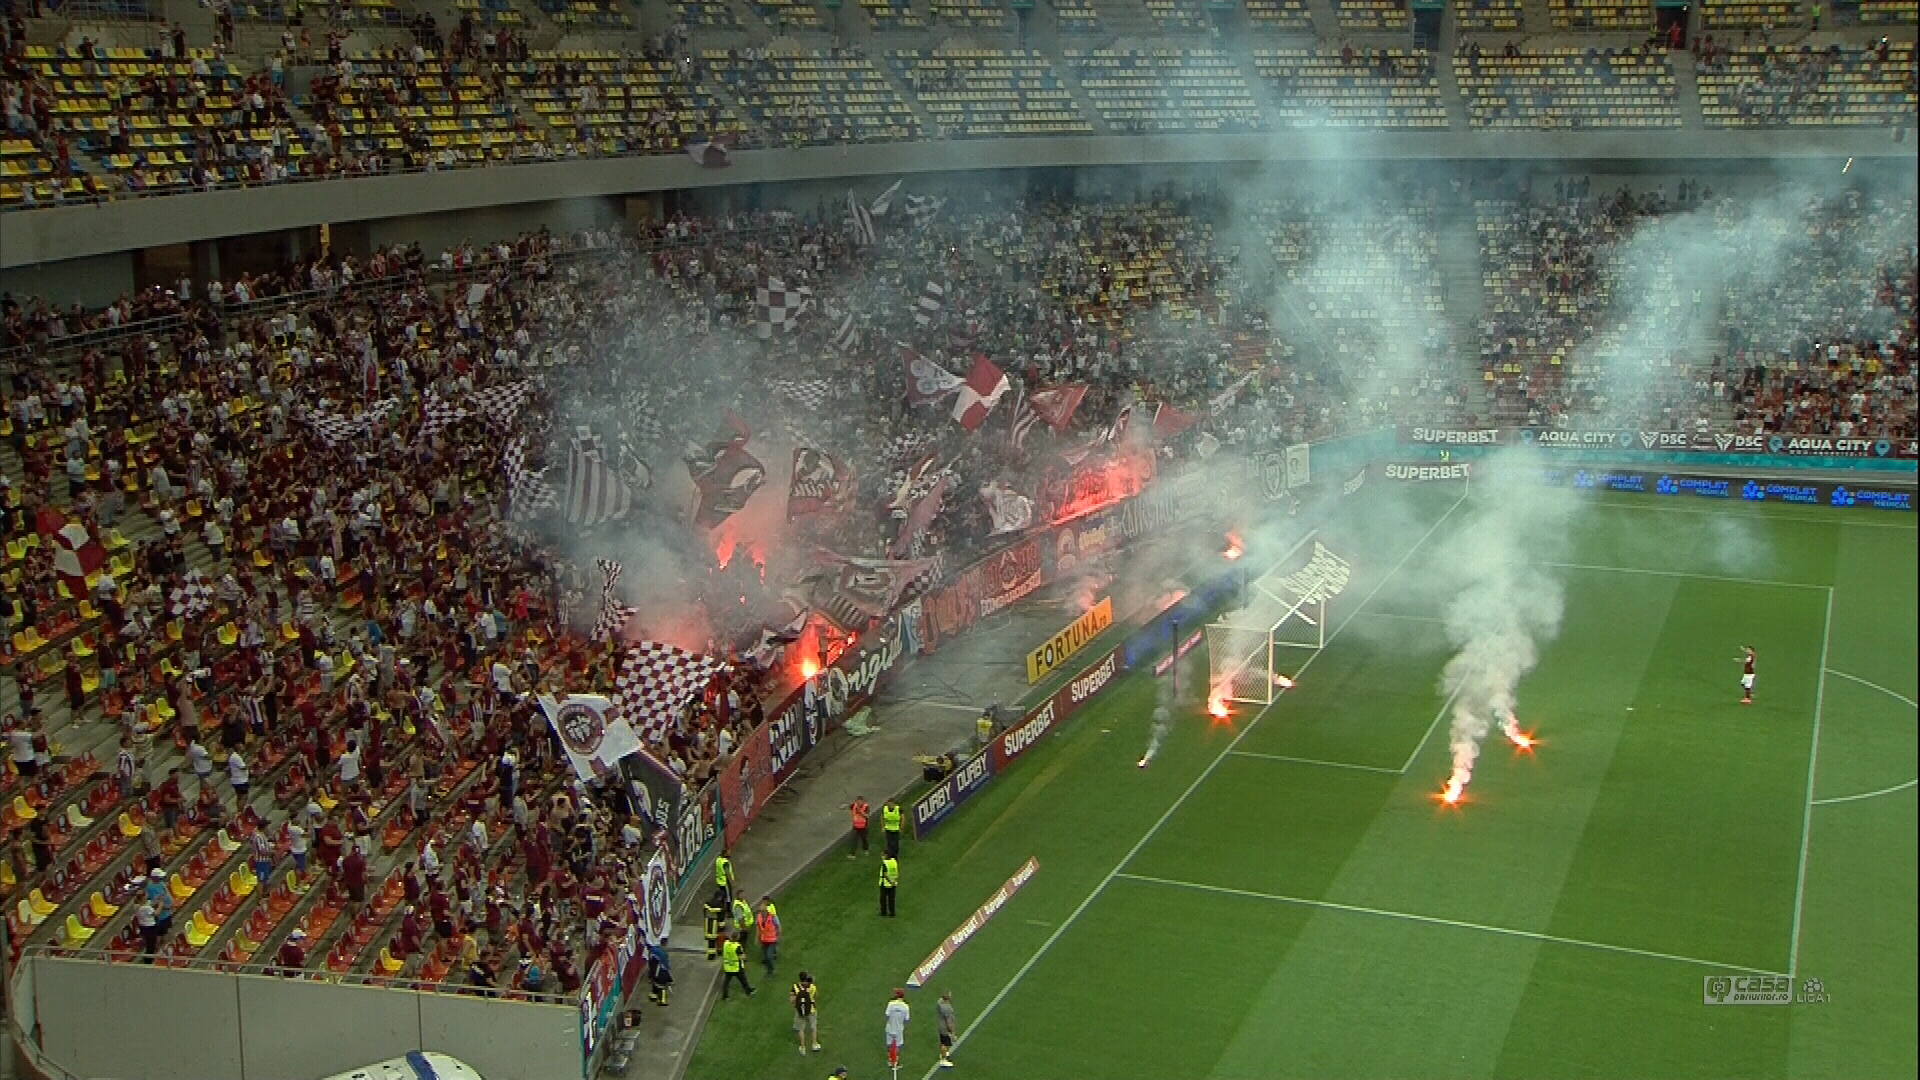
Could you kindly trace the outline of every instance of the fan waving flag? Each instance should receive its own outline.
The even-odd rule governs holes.
[[[900,344],[907,371],[907,394],[910,404],[917,405],[938,399],[958,389],[964,381],[926,358],[910,347]]]
[[[508,446],[502,457],[502,468],[507,482],[508,502],[508,516],[515,520],[522,520],[557,504],[559,495],[545,479],[546,467],[536,471],[525,466],[526,439],[523,435]]]
[[[1164,402],[1156,404],[1153,416],[1152,430],[1156,439],[1163,441],[1171,439],[1193,426],[1197,419],[1195,415],[1178,409]]]
[[[732,670],[724,661],[659,642],[642,641],[629,648],[623,657],[615,684],[613,715],[649,742],[661,742],[676,726],[682,709],[716,675]]]
[[[852,470],[843,463],[820,450],[798,446],[794,451],[786,517],[790,521],[800,515],[820,511],[840,503],[851,495],[854,489]]]
[[[418,438],[429,439],[446,427],[466,417],[468,413],[466,408],[458,404],[444,400],[435,394],[429,393],[422,407],[422,421],[418,431]]]
[[[954,419],[970,432],[977,430],[1009,387],[1009,381],[1004,373],[983,354],[976,354],[969,374],[959,387],[952,414]]]
[[[914,318],[917,324],[924,327],[930,324],[934,318],[938,317],[944,308],[947,298],[948,289],[947,285],[929,280],[916,302]]]
[[[904,183],[904,178],[896,181],[871,202],[870,212],[872,217],[881,217],[886,215],[890,208],[892,200]]]
[[[699,493],[694,519],[696,525],[709,529],[716,527],[740,510],[765,481],[766,467],[745,449],[752,433],[737,416],[728,414],[729,432],[722,440],[705,446],[690,446],[685,459],[691,477]]]
[[[946,199],[940,196],[925,196],[908,194],[905,199],[905,211],[916,227],[925,228],[945,205]]]
[[[621,759],[641,749],[641,742],[630,722],[619,714],[613,701],[598,695],[568,695],[562,699],[544,695],[537,700],[559,739],[576,774],[583,780],[591,780],[612,773]]]
[[[921,533],[930,525],[942,507],[948,484],[948,478],[943,474],[936,480],[931,489],[918,499],[907,513],[889,554],[896,559],[905,556]]]
[[[797,328],[799,317],[813,306],[812,289],[806,286],[788,287],[779,279],[770,279],[756,289],[754,309],[754,333],[762,339],[771,338],[776,330],[788,334]]]
[[[858,333],[855,314],[849,311],[842,315],[839,323],[830,340],[831,347],[840,352],[845,353],[855,348],[858,343]]]
[[[999,535],[1024,529],[1030,526],[1033,520],[1033,504],[1032,500],[996,481],[982,486],[980,493],[987,506],[992,525],[991,535]]]
[[[475,391],[472,397],[472,405],[483,414],[490,425],[496,428],[508,428],[524,406],[532,387],[530,380],[523,379],[513,383],[491,386]]]
[[[847,221],[855,243],[861,246],[873,245],[877,238],[872,212],[862,203],[854,192],[849,190],[847,198],[849,209]]]
[[[1084,384],[1070,384],[1035,392],[1031,397],[1031,406],[1043,422],[1057,433],[1065,429],[1075,410],[1087,393],[1088,387]]]
[[[1026,436],[1039,418],[1025,395],[1024,384],[1016,383],[1013,388],[1015,397],[1011,412],[1009,435],[1009,444],[1017,451],[1022,449]]]
[[[602,596],[599,614],[591,635],[592,640],[608,640],[617,639],[636,609],[619,603],[616,594],[616,584],[623,571],[622,564],[617,561],[602,558],[595,561],[603,576]]]
[[[587,528],[622,518],[631,510],[632,494],[627,484],[605,460],[600,440],[587,429],[581,428],[571,443],[565,517],[571,523]]]

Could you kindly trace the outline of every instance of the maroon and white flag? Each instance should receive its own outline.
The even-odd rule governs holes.
[[[975,354],[971,371],[965,380],[961,382],[953,409],[953,418],[970,432],[978,429],[1009,387],[1009,381],[1004,373],[983,354]]]
[[[964,381],[924,357],[911,347],[901,343],[900,347],[906,368],[908,400],[911,404],[916,405],[939,399],[959,388]]]
[[[1041,420],[1057,433],[1064,429],[1089,388],[1084,384],[1068,384],[1039,391],[1031,394],[1030,405]]]
[[[838,505],[850,497],[854,490],[854,472],[847,464],[822,451],[807,447],[799,447],[794,450],[787,508],[787,519],[791,521],[798,516],[816,512]]]

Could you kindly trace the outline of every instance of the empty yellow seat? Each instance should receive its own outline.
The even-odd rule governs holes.
[[[16,795],[11,803],[13,815],[21,821],[31,821],[38,817],[37,811],[28,803],[23,795]]]
[[[169,878],[169,890],[177,903],[187,901],[195,892],[194,887],[187,884],[177,871]]]
[[[235,895],[242,898],[250,896],[256,889],[258,885],[258,880],[252,872],[250,867],[244,867],[230,874],[229,885]]]
[[[216,833],[216,842],[221,851],[229,855],[239,850],[242,845],[231,837],[227,829],[223,827]]]
[[[46,918],[33,909],[28,899],[23,896],[16,905],[16,917],[21,924],[31,927],[39,926]]]
[[[94,930],[83,925],[76,914],[69,913],[62,927],[62,943],[69,946],[77,946],[86,942],[93,936]]]
[[[204,912],[196,911],[190,920],[185,932],[188,943],[196,948],[205,947],[220,928],[208,920]]]
[[[379,950],[378,959],[379,970],[385,975],[397,975],[404,967],[404,962],[392,956],[388,947],[384,946]]]
[[[89,827],[95,823],[94,819],[88,817],[82,812],[78,803],[69,803],[66,809],[64,817],[68,827],[77,830]]]
[[[129,813],[123,811],[119,816],[117,828],[122,836],[129,839],[136,838],[143,832],[143,826],[133,821]]]

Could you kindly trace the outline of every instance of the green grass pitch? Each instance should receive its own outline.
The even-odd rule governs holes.
[[[1001,1078],[1396,1077],[1913,1077],[1916,1073],[1916,533],[1911,516],[1597,496],[1557,556],[1567,595],[1564,627],[1520,689],[1520,717],[1542,740],[1529,756],[1492,737],[1463,806],[1444,809],[1433,800],[1448,767],[1438,674],[1448,655],[1437,598],[1403,586],[1468,508],[1446,517],[1459,492],[1419,491],[1413,521],[1390,521],[1384,496],[1362,494],[1327,541],[1355,561],[1355,580],[1329,615],[1339,634],[1276,705],[1214,724],[1199,708],[1205,658],[1186,665],[1179,725],[1153,767],[1138,770],[1155,689],[1149,676],[1130,676],[994,782],[923,844],[906,843],[898,920],[878,919],[874,860],[831,857],[779,897],[786,934],[773,992],[717,1005],[687,1074],[698,1080],[818,1080],[843,1062],[856,1080],[887,1077],[880,1014],[891,988],[1030,855],[1039,874],[919,992],[901,1075],[920,1080],[934,1065],[934,998],[952,990],[963,1034],[954,1075]],[[1783,1006],[1705,1006],[1703,977],[1733,971],[1820,978],[1831,1001]],[[822,984],[822,1055],[797,1053],[784,990],[803,966]],[[1757,703],[1739,706],[1737,653],[1748,642],[1759,652]]]

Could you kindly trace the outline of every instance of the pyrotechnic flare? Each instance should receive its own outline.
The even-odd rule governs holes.
[[[1524,732],[1520,727],[1515,714],[1510,710],[1505,713],[1501,726],[1503,734],[1516,748],[1523,750],[1531,750],[1535,743],[1532,733]]]
[[[1171,683],[1161,683],[1158,689],[1159,700],[1153,710],[1149,741],[1143,757],[1137,763],[1138,767],[1144,769],[1155,758],[1171,728],[1172,719],[1167,700],[1171,694]]]

